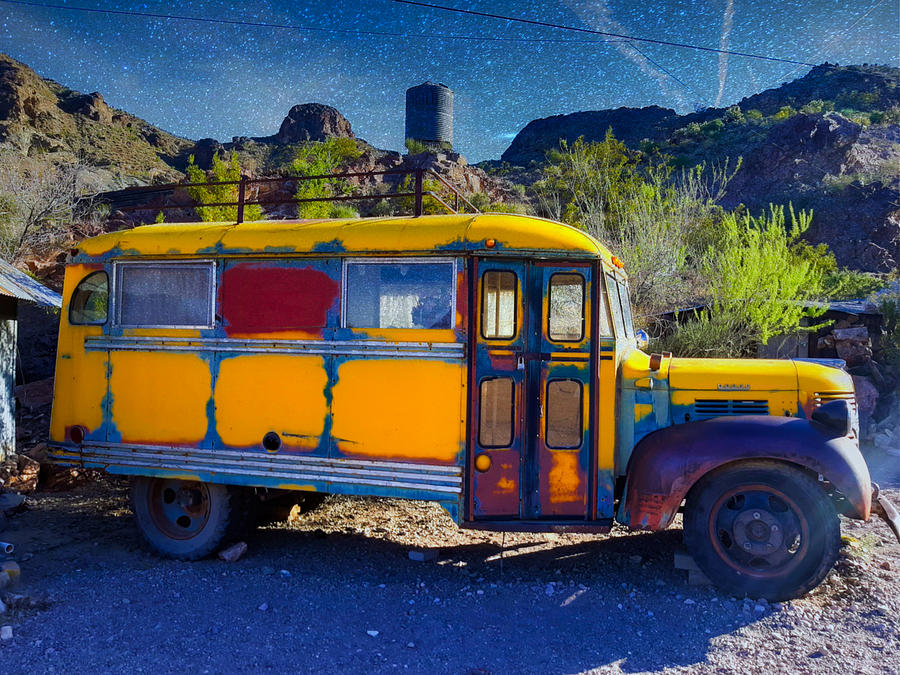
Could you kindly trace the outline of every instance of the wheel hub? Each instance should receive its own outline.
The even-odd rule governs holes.
[[[739,514],[735,520],[732,528],[735,542],[738,546],[752,555],[765,556],[780,548],[784,540],[783,530],[777,518],[767,511],[760,509],[748,509]]]

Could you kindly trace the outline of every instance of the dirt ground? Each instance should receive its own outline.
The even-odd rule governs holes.
[[[211,558],[193,564],[163,560],[143,548],[129,509],[127,480],[106,478],[86,482],[67,492],[34,492],[0,538],[15,544],[23,581],[6,599],[9,606],[0,623],[12,627],[13,637],[0,643],[0,673],[99,672],[261,672],[571,673],[582,672],[899,673],[900,665],[900,547],[882,521],[841,523],[848,539],[837,566],[821,586],[805,598],[781,604],[726,596],[710,586],[688,586],[685,572],[673,569],[673,554],[680,549],[680,528],[654,534],[572,535],[496,534],[459,530],[437,506],[418,502],[331,497],[321,508],[294,521],[260,529],[248,539],[248,553],[234,564]],[[900,462],[887,454],[870,456],[873,474],[900,504]],[[416,563],[407,554],[418,548],[441,549],[436,561]]]

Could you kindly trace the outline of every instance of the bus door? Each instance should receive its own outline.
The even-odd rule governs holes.
[[[590,309],[591,269],[589,265],[554,265],[481,259],[477,266],[475,338],[470,467],[473,491],[472,514],[475,519],[583,519],[587,518],[590,466],[590,364],[591,360]]]
[[[526,433],[529,439],[524,465],[524,517],[528,519],[545,518],[586,518],[588,513],[589,477],[591,473],[591,321],[590,312],[591,266],[541,265],[533,267],[530,277],[530,343],[527,355],[528,403]]]

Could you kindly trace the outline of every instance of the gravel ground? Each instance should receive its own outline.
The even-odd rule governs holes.
[[[673,555],[680,547],[680,526],[663,533],[599,535],[504,535],[460,530],[434,505],[393,500],[330,498],[321,508],[292,522],[259,530],[248,539],[249,552],[235,564],[210,559],[190,564],[163,560],[142,548],[129,510],[126,481],[103,479],[64,493],[37,493],[29,497],[26,511],[13,518],[2,539],[15,543],[24,579],[0,625],[12,626],[13,638],[0,643],[0,673],[61,672],[298,672],[549,673],[720,672],[900,673],[900,548],[884,523],[843,521],[843,533],[852,537],[827,581],[807,597],[783,605],[729,597],[710,587],[687,585],[685,572],[673,569]],[[900,461],[886,455],[873,458],[873,472],[900,505]],[[413,562],[407,553],[417,547],[442,549],[436,562]]]

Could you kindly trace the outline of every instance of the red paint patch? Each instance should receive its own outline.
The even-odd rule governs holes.
[[[295,330],[321,331],[325,326],[328,310],[333,306],[339,294],[339,284],[324,272],[310,267],[303,268],[279,266],[262,263],[242,263],[229,268],[223,275],[223,312],[226,334],[246,333],[279,332]]]

